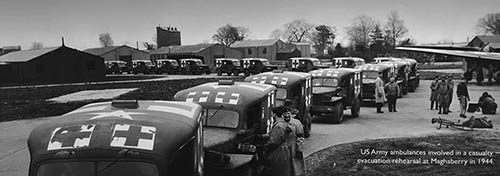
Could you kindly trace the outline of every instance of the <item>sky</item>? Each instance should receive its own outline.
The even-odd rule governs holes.
[[[391,11],[397,11],[409,31],[406,37],[410,37],[419,44],[443,41],[465,42],[480,33],[476,26],[478,19],[489,13],[500,13],[500,0],[352,0],[0,0],[0,46],[21,45],[22,49],[29,49],[36,42],[41,42],[45,47],[60,46],[62,37],[64,37],[66,46],[81,49],[100,47],[98,35],[102,33],[110,33],[115,45],[125,45],[135,46],[138,41],[141,49],[141,42],[152,42],[156,25],[176,27],[181,33],[181,43],[184,45],[214,42],[211,38],[219,27],[229,23],[235,26],[240,26],[248,28],[250,32],[250,39],[268,39],[272,31],[296,19],[303,19],[317,25],[323,24],[333,26],[337,29],[335,42],[347,43],[348,39],[345,33],[345,28],[352,24],[354,18],[361,15],[366,15],[378,21],[383,25]]]

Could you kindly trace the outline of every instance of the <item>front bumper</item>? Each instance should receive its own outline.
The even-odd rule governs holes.
[[[316,115],[323,115],[330,114],[334,113],[335,109],[334,106],[322,105],[312,105],[311,108],[311,114]]]

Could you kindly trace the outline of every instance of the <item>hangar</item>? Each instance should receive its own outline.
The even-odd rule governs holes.
[[[150,57],[148,52],[142,51],[132,47],[126,45],[123,45],[119,46],[114,46],[95,48],[90,48],[83,51],[104,58],[105,61],[124,61],[130,64],[131,64],[132,60],[148,60]]]
[[[56,47],[16,51],[0,56],[0,82],[15,83],[59,83],[82,82],[103,80],[105,76],[104,58],[97,56],[71,48],[64,46]]]

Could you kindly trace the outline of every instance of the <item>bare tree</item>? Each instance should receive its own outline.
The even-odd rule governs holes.
[[[362,15],[355,18],[354,21],[351,26],[347,27],[346,30],[351,42],[354,46],[361,46],[368,47],[372,39],[371,39],[370,35],[375,28],[375,27],[378,23],[373,19],[365,15]]]
[[[319,25],[314,28],[315,30],[312,34],[312,40],[313,46],[316,50],[316,53],[323,53],[326,48],[327,48],[332,44],[335,37],[335,28],[333,27],[328,26],[324,25]]]
[[[231,26],[233,25],[230,24],[226,24],[225,26],[220,27],[217,29],[217,33],[213,35],[212,39],[220,44],[227,46],[231,45],[237,41],[239,41],[243,40],[247,38],[249,34],[249,32],[248,28]]]
[[[276,29],[272,31],[269,38],[276,39],[278,39],[285,40],[284,35],[284,34],[283,30],[280,29]]]
[[[156,49],[156,45],[152,43],[144,42],[142,43],[143,45],[146,49],[147,50],[152,50]]]
[[[489,13],[484,17],[479,19],[477,25],[477,26],[481,32],[485,33],[485,34],[500,35],[500,13]]]
[[[400,18],[397,11],[391,11],[389,15],[387,17],[387,22],[385,26],[386,35],[388,38],[389,45],[395,47],[398,41],[404,36],[405,36],[408,31],[404,24],[404,20],[400,19]]]
[[[284,25],[283,32],[283,38],[289,42],[302,42],[307,41],[312,39],[312,30],[313,32],[315,26],[307,21],[303,19],[298,19]]]
[[[113,41],[110,34],[108,33],[102,33],[100,34],[99,35],[99,40],[101,44],[101,46],[106,47],[111,46],[113,45]]]
[[[40,42],[33,42],[32,45],[31,49],[39,49],[44,47],[42,43]]]

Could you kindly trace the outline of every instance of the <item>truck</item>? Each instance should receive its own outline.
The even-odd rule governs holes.
[[[329,69],[324,69],[311,71],[312,79],[312,94],[313,92],[312,101],[311,114],[314,115],[325,117],[332,123],[336,123],[337,124],[342,122],[344,118],[344,110],[351,109],[351,117],[359,117],[362,95],[362,71],[358,69],[346,68],[331,68]]]
[[[375,81],[379,74],[379,73],[383,73],[382,74],[381,78],[384,83],[384,85],[389,82],[389,79],[395,75],[394,72],[394,67],[390,65],[382,64],[378,64],[368,63],[370,64],[360,65],[355,67],[356,69],[360,69],[363,73],[363,78],[362,76],[363,81],[362,88],[363,88],[362,101],[365,102],[374,102],[375,100]]]
[[[215,58],[216,68],[216,72],[218,76],[220,76],[224,73],[225,73],[229,76],[233,75],[236,76],[243,72],[243,70],[240,63],[240,60],[235,58],[217,58],[216,60]]]
[[[328,68],[329,66],[322,64],[320,60],[316,58],[308,57],[293,57],[295,58],[290,58],[287,64],[288,70],[291,71],[306,72],[306,73],[311,71],[314,70]]]
[[[203,63],[204,62],[200,59],[194,58],[186,58],[184,59],[180,59],[180,69],[181,74],[192,75],[200,75],[204,73],[208,75],[211,73],[210,69],[208,65]]]
[[[304,137],[309,137],[311,129],[311,117],[310,113],[312,93],[312,77],[309,73],[275,70],[271,72],[267,72],[247,77],[244,81],[246,82],[266,84],[273,85],[277,87],[276,99],[276,105],[280,106],[284,105],[285,101],[289,100],[299,112],[296,119],[300,120],[303,125],[304,129]]]
[[[204,170],[203,127],[201,119],[202,109],[199,104],[186,102],[138,100],[117,100],[110,102],[102,102],[89,104],[61,116],[57,117],[57,121],[42,124],[33,129],[28,140],[28,147],[30,154],[29,176],[85,175],[90,176],[106,175],[110,176],[119,175],[149,176],[170,175],[203,176]]]
[[[270,64],[270,62],[265,58],[243,58],[241,63],[243,68],[244,75],[247,76],[251,75],[252,74],[258,74],[264,72],[266,72],[278,69],[279,68],[275,65]]]

